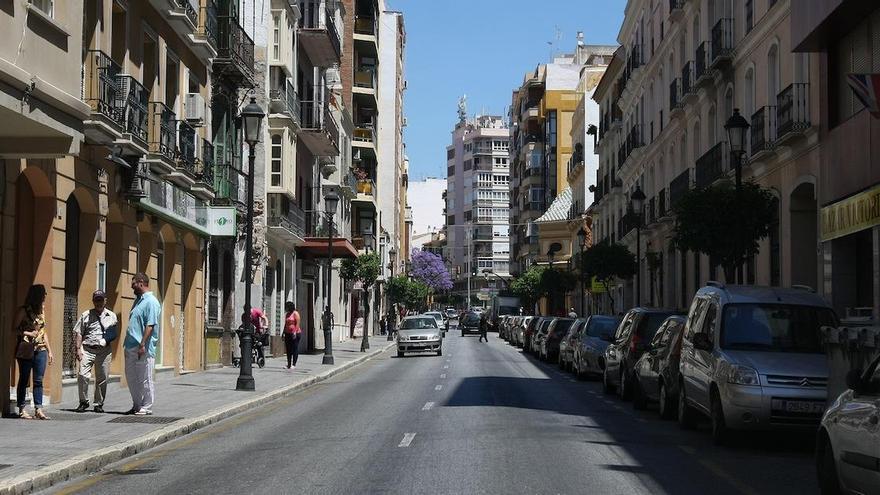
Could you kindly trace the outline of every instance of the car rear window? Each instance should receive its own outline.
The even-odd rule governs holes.
[[[620,320],[615,318],[605,317],[594,317],[591,318],[587,327],[586,333],[591,337],[601,338],[604,335],[613,335],[618,327]]]
[[[480,316],[474,313],[470,313],[466,315],[465,316],[463,322],[464,324],[473,325],[479,324],[480,320]]]
[[[565,335],[575,320],[571,319],[560,319],[556,321],[553,330],[555,335],[560,336]]]
[[[640,320],[637,332],[640,337],[646,341],[652,340],[662,323],[670,316],[674,315],[676,313],[645,313]]]

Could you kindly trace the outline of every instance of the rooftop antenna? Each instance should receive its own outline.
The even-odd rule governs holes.
[[[554,36],[554,40],[547,42],[549,46],[550,52],[550,58],[549,62],[552,63],[555,55],[554,51],[554,47],[561,39],[563,37],[558,25],[555,25],[554,28],[555,33]]]
[[[463,95],[459,98],[458,105],[458,112],[459,122],[462,124],[466,123],[467,117],[467,95]]]

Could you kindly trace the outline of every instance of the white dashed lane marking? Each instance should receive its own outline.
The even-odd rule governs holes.
[[[445,374],[441,374],[440,377],[441,379],[445,379],[447,376],[447,374],[443,373]]]
[[[435,403],[436,402],[428,402],[423,406],[422,410],[425,411],[429,410],[434,407]]]
[[[435,387],[435,391],[440,391],[442,389],[442,385],[436,385]]]
[[[398,447],[402,448],[409,447],[411,443],[416,435],[416,433],[405,433],[404,437],[398,445]]]

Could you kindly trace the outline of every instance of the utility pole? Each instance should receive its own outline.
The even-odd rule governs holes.
[[[466,308],[469,308],[471,304],[471,285],[472,263],[472,249],[471,251],[472,232],[471,227],[468,225],[466,232],[466,236],[468,251],[467,293],[467,297]]]

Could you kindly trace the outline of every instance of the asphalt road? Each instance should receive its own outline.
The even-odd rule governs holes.
[[[392,352],[299,394],[223,422],[110,467],[100,473],[56,487],[51,493],[308,493],[331,494],[373,493],[612,494],[692,494],[817,493],[809,436],[745,435],[732,447],[713,447],[706,431],[681,431],[676,423],[660,420],[655,410],[636,412],[629,403],[603,396],[597,382],[579,382],[551,365],[540,363],[490,334],[490,343],[479,343],[477,335],[464,337],[452,330],[444,342],[444,356],[428,355],[398,358]]]

